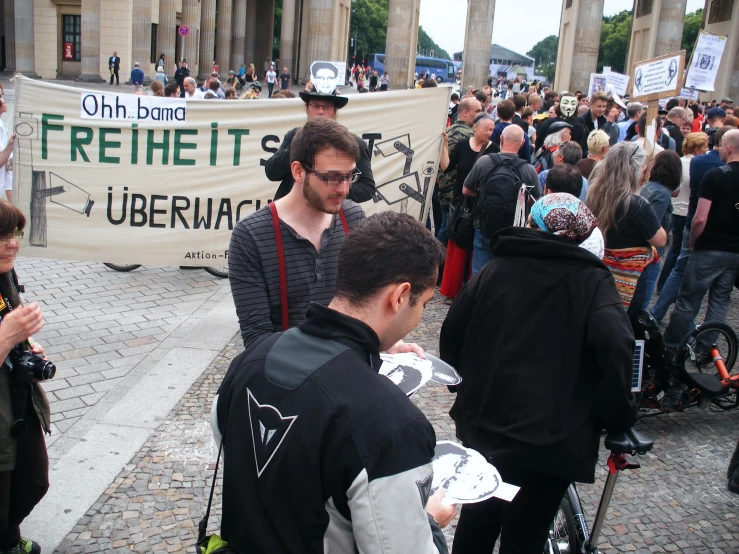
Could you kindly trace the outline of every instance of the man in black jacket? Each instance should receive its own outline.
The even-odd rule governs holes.
[[[499,232],[493,259],[458,294],[441,329],[440,358],[457,368],[463,379],[451,412],[459,440],[482,453],[496,466],[505,482],[521,486],[521,491],[509,505],[497,499],[463,506],[456,533],[453,553],[492,552],[502,524],[501,554],[541,553],[548,529],[568,484],[573,481],[593,483],[601,430],[627,430],[636,420],[633,397],[629,392],[634,341],[632,329],[608,268],[594,255],[562,237],[532,229],[509,228]]]
[[[114,77],[115,79],[116,85],[119,85],[119,75],[120,63],[121,59],[117,55],[117,51],[114,51],[113,55],[109,59],[108,63],[111,74],[109,84],[113,86]]]
[[[667,132],[668,135],[675,140],[676,147],[676,151],[682,158],[683,154],[682,149],[683,140],[684,138],[680,129],[682,125],[692,122],[692,118],[689,118],[688,112],[686,109],[679,107],[673,107],[667,114],[663,128],[663,132]]]
[[[290,154],[292,141],[298,128],[287,131],[277,152],[266,162],[265,171],[267,178],[271,181],[280,181],[281,183],[276,192],[274,198],[276,200],[286,196],[292,188],[294,181],[291,173],[290,162]],[[375,183],[371,167],[370,153],[367,144],[359,137],[354,135],[360,150],[360,156],[357,162],[357,169],[360,173],[357,181],[352,184],[349,194],[348,199],[358,203],[369,201],[374,198],[376,191]],[[323,118],[329,118],[336,119],[338,111],[348,103],[348,98],[331,94],[301,91],[300,96],[305,103],[308,119]]]
[[[425,306],[433,296],[439,265],[444,261],[444,248],[422,225],[406,214],[387,212],[368,218],[346,237],[339,257],[335,296],[328,308],[313,302],[300,326],[271,336],[233,361],[215,399],[211,420],[218,442],[223,434],[224,456],[222,536],[236,553],[347,553],[352,552],[412,554],[447,553],[446,543],[440,529],[451,521],[457,509],[440,505],[440,495],[430,496],[435,435],[431,424],[390,379],[377,373],[381,363],[378,352],[388,349],[417,325]]]
[[[584,127],[584,134],[580,137],[579,142],[583,150],[583,158],[587,158],[588,152],[587,139],[590,133],[594,130],[602,130],[610,135],[610,129],[614,124],[608,121],[605,114],[608,103],[608,97],[604,92],[598,91],[591,96],[590,103],[590,109],[584,114],[578,118]]]
[[[174,75],[175,82],[177,83],[180,89],[180,97],[185,99],[185,93],[184,82],[186,78],[190,76],[190,70],[188,69],[186,60],[182,60],[180,67],[176,71]]]

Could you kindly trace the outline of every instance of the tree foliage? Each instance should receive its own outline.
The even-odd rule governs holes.
[[[388,0],[355,0],[352,4],[352,14],[350,30],[350,37],[357,36],[357,56],[359,61],[366,60],[369,55],[376,53],[384,53],[386,45],[386,35],[388,19]],[[352,49],[350,56],[354,54]]]
[[[419,26],[418,41],[417,49],[419,53],[423,53],[429,55],[433,50],[433,57],[451,60],[452,59],[448,52],[442,49],[425,31],[422,26]]]
[[[612,16],[605,16],[602,21],[599,54],[597,65],[597,72],[600,73],[604,66],[610,66],[613,71],[619,73],[625,73],[626,63],[631,36],[632,16],[632,11],[623,11]]]
[[[536,72],[545,76],[548,81],[553,82],[555,77],[559,38],[555,35],[550,35],[537,43],[525,54],[535,59],[535,68]]]
[[[703,16],[703,10],[702,8],[686,15],[681,44],[682,49],[686,50],[686,64],[688,63],[697,39],[702,24]]]

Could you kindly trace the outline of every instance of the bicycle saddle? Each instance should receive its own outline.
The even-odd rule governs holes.
[[[606,448],[617,454],[634,454],[632,453],[644,454],[652,449],[653,445],[653,441],[647,439],[633,429],[630,429],[624,432],[612,432],[607,435],[604,442]]]

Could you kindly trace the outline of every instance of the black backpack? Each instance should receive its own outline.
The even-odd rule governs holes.
[[[519,194],[521,188],[524,184],[518,173],[518,169],[527,163],[519,158],[502,158],[498,153],[489,155],[495,165],[489,173],[486,180],[479,189],[476,210],[479,217],[480,231],[485,238],[489,239],[500,230],[514,225]]]

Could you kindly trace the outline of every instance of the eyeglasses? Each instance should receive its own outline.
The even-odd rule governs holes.
[[[7,235],[0,236],[0,241],[3,245],[7,245],[12,239],[17,239],[19,240],[23,238],[24,234],[23,230],[19,230]]]
[[[316,104],[318,103],[311,102],[308,107],[317,111],[321,110],[324,111],[330,111],[335,109],[335,108],[334,104],[326,103]]]
[[[362,172],[355,168],[351,173],[340,173],[336,172],[320,173],[315,171],[309,166],[302,164],[306,172],[316,175],[324,184],[335,187],[340,185],[348,181],[353,184],[358,181],[358,180]]]

